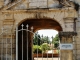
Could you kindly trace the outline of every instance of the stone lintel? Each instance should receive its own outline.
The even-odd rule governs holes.
[[[63,37],[68,36],[76,36],[77,34],[77,32],[59,32],[59,35],[60,37],[65,36]]]
[[[65,17],[67,18],[63,18],[66,23],[66,20],[73,20],[77,18],[74,17]]]
[[[2,13],[22,13],[20,12],[24,13],[27,12],[25,13],[31,12],[29,13],[34,12],[66,12],[69,10],[67,9],[65,11],[64,7],[63,9],[59,9],[49,8],[51,9],[47,8],[48,9],[42,8],[43,9],[39,8],[34,8],[36,9],[32,9],[20,10],[3,10]],[[70,9],[69,11],[70,11],[74,12],[75,10],[74,9]]]

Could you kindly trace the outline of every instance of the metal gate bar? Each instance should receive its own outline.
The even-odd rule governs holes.
[[[16,60],[18,60],[18,24],[16,24]]]
[[[26,44],[27,52],[26,50],[27,54],[26,52],[27,58],[27,60],[29,59],[28,56],[29,58],[28,51],[29,53],[28,49],[28,45],[29,47],[28,42],[28,32],[34,33],[32,31],[28,30],[28,24],[26,25],[26,29],[23,29],[24,25],[22,23],[21,27],[22,27],[19,31],[17,26],[16,28],[16,60],[18,59],[18,32],[20,32],[21,30],[22,36],[22,60],[24,59],[24,52],[23,54],[24,48],[23,50],[24,44],[23,45],[24,41],[23,43],[24,38],[23,40],[24,35],[23,31],[27,31],[26,32],[27,39],[26,37],[27,42],[26,40],[27,46]],[[33,29],[32,26],[31,29]]]
[[[22,60],[23,60],[23,24],[22,26]]]
[[[27,29],[26,31],[27,37],[27,60],[28,60],[28,24],[26,25]]]

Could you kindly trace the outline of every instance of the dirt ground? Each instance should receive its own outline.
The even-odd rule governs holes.
[[[60,60],[60,58],[34,58],[34,60]]]

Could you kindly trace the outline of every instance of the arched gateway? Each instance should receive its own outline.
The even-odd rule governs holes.
[[[28,32],[24,31],[23,29],[23,38],[22,37],[22,30],[20,33],[19,31],[18,38],[18,56],[19,58],[17,59],[21,60],[23,57],[24,60],[27,60],[27,54],[28,52],[28,60],[32,60],[33,56],[32,58],[32,46],[33,42],[32,44],[33,37],[32,39],[33,34],[34,33],[35,33],[35,31],[42,29],[54,29],[58,31],[62,31],[62,29],[59,23],[54,20],[50,19],[45,19],[47,18],[43,19],[28,19],[22,22],[18,27],[19,30],[22,29],[22,25],[21,27],[22,23],[24,25],[23,28],[24,29],[27,29],[26,25],[27,27],[27,23],[29,25],[28,29],[32,30],[29,28],[33,27],[33,33],[30,33],[32,32]],[[28,49],[27,46],[27,42],[28,42]],[[23,45],[23,49],[22,48],[21,45],[22,47],[22,43]],[[22,41],[22,39],[23,40],[23,44]],[[23,53],[22,53],[22,49],[23,51]],[[23,56],[22,58],[22,54],[23,54]],[[28,37],[27,34],[27,33],[28,33]],[[28,50],[29,51],[27,51],[27,50]],[[27,41],[27,40],[28,40],[28,41]]]
[[[0,3],[0,29],[1,27],[0,32],[0,60],[6,60],[4,59],[9,60],[9,59],[12,60],[32,60],[33,56],[32,58],[32,40],[33,34],[28,31],[28,32],[25,31],[26,27],[26,24],[28,28],[26,29],[32,30],[30,29],[33,25],[33,32],[36,32],[37,30],[44,29],[54,29],[58,31],[59,31],[59,35],[61,44],[61,48],[60,53],[61,51],[60,59],[63,60],[75,60],[79,59],[80,53],[80,48],[77,47],[80,47],[80,39],[79,35],[80,37],[79,31],[80,33],[80,16],[79,9],[80,11],[79,4],[76,2],[79,2],[79,0],[73,1],[75,0],[68,0],[70,1],[66,0],[13,0],[15,1],[11,0],[12,1],[8,0],[9,1],[5,0],[6,1],[1,0]],[[69,45],[71,47],[74,46],[74,49],[70,49],[69,47],[68,51],[67,48],[64,46],[66,46]],[[78,33],[77,38],[75,37],[76,33]],[[22,50],[22,44],[24,47]],[[22,56],[22,51],[23,49],[23,54]],[[25,57],[22,57],[23,55]],[[17,22],[17,26],[16,24]]]
[[[21,30],[21,32],[18,30],[22,29],[21,24],[23,27],[23,29],[27,29],[26,28],[27,23],[29,25],[28,29],[29,29],[33,26],[34,27],[33,32],[36,32],[37,30],[44,29],[54,29],[56,30],[60,32],[60,36],[61,40],[61,43],[65,43],[65,40],[67,44],[70,43],[72,44],[73,42],[71,41],[73,41],[72,37],[75,35],[76,27],[75,23],[77,22],[75,22],[76,18],[75,20],[76,16],[72,14],[74,14],[75,13],[76,14],[76,12],[75,10],[70,10],[70,11],[71,12],[75,12],[74,13],[71,13],[68,12],[69,10],[67,10],[65,11],[64,9],[60,10],[54,10],[56,9],[49,10],[45,10],[39,9],[41,10],[32,10],[30,11],[26,10],[28,11],[23,10],[17,11],[3,11],[4,14],[3,14],[5,17],[3,21],[2,19],[4,30],[3,28],[2,32],[6,30],[7,30],[7,33],[3,33],[3,34],[1,33],[2,44],[0,45],[2,46],[1,51],[2,51],[1,55],[2,55],[1,58],[2,60],[4,55],[6,59],[9,58],[9,55],[11,59],[22,60],[23,58],[23,60],[27,59],[32,60],[33,56],[32,58],[32,38],[33,34],[29,33],[28,34],[28,39],[30,40],[25,40],[27,39],[26,35],[27,35],[26,31],[23,31],[23,35]],[[68,55],[69,55],[67,60],[72,59],[70,60],[74,59],[72,58],[73,54],[72,50],[64,51],[66,50],[61,50],[60,60],[61,58],[61,60],[65,60],[64,54],[65,56]],[[4,43],[4,41],[11,41],[13,42],[7,43],[9,42]],[[10,46],[10,48],[4,47],[6,48],[2,48],[5,46],[6,43],[6,46]],[[24,48],[22,49],[22,41],[23,39],[23,44]],[[15,33],[15,28],[17,29],[16,32],[16,34]],[[17,27],[16,24],[16,23],[18,23]],[[23,53],[22,55],[22,51],[23,49]],[[61,32],[59,31],[63,31],[64,32]],[[28,48],[28,49],[26,48],[27,46]],[[4,49],[5,52],[3,52]],[[16,35],[17,34],[18,32],[18,35]],[[29,53],[26,52],[28,51]],[[9,14],[11,15],[8,15]],[[4,40],[3,39],[4,37]],[[26,45],[27,44],[29,45]],[[66,53],[67,52],[69,53]],[[23,56],[25,57],[22,57]]]
[[[44,18],[46,19],[30,19],[24,20],[21,24],[21,21],[18,27],[18,30],[21,30],[22,28],[22,31],[19,31],[18,34],[18,51],[17,49],[18,53],[18,59],[20,60],[24,59],[22,60],[33,60],[32,57],[33,59],[32,51],[32,47],[33,41],[32,43],[33,38],[32,38],[34,33],[38,30],[43,29],[54,29],[58,31],[59,32],[61,33],[59,34],[60,36],[61,43],[64,44],[64,43],[71,44],[69,43],[73,44],[73,36],[77,35],[76,34],[76,32],[62,32],[63,30],[60,24],[58,24],[60,23],[54,20],[49,18]],[[73,55],[73,50],[63,50],[65,49],[59,51],[61,51],[60,59],[63,59],[64,60],[65,58],[63,54],[65,54],[65,56],[69,56],[66,58],[70,58],[66,60],[73,59],[72,57]],[[33,27],[33,31],[31,34],[31,27]],[[27,28],[28,29],[30,30],[28,32]],[[25,28],[26,30],[24,30]],[[66,53],[67,52],[69,53]]]

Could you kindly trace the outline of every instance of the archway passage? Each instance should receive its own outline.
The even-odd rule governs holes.
[[[18,58],[19,60],[27,60],[28,59],[28,60],[32,60],[33,57],[32,57],[32,45],[33,43],[32,43],[32,38],[31,38],[33,35],[31,33],[28,33],[28,37],[26,31],[23,31],[23,34],[22,34],[22,31],[18,33]],[[26,26],[28,24],[29,25],[29,30],[32,26],[34,27],[33,31],[35,32],[36,31],[41,29],[54,29],[58,31],[62,31],[62,29],[59,23],[54,20],[51,19],[28,19],[23,21],[23,22],[21,22],[18,28],[19,30],[23,28],[21,27],[22,23],[25,26],[23,27],[24,29],[26,29]],[[28,44],[26,39],[28,38]],[[23,54],[22,54],[22,50],[23,50]],[[22,43],[22,40],[23,40],[23,43]],[[23,44],[23,47],[22,47],[22,44]],[[28,50],[28,53],[27,53],[27,50]],[[27,45],[29,46],[27,47]],[[23,37],[22,37],[23,36]],[[23,56],[22,56],[23,55]]]
[[[58,22],[54,20],[50,19],[26,19],[28,20],[24,20],[24,21],[20,23],[19,28],[20,29],[21,28],[20,25],[23,24],[24,24],[24,28],[26,28],[26,24],[28,24],[30,28],[32,25],[34,27],[34,31],[41,29],[54,29],[60,31],[62,31],[62,28]]]

